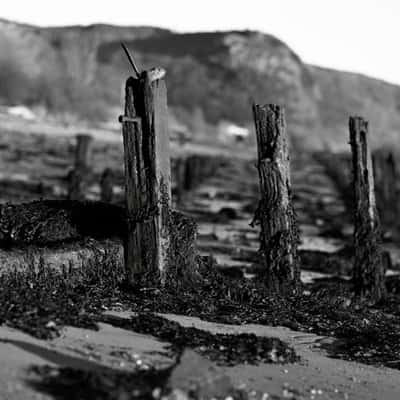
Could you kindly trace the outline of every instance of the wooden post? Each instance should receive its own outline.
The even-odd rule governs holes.
[[[84,200],[84,192],[82,182],[82,176],[74,169],[69,171],[67,178],[68,190],[68,199],[71,200]]]
[[[139,79],[129,78],[126,83],[125,115],[119,119],[123,126],[123,134],[125,157],[125,172],[126,202],[128,217],[128,231],[124,248],[127,276],[130,282],[135,283],[140,276],[159,273],[162,283],[165,279],[169,244],[169,228],[171,197],[171,180],[169,150],[169,135],[167,121],[167,93],[164,79],[165,71],[159,68],[141,73]]]
[[[262,258],[263,273],[267,286],[273,291],[283,294],[292,294],[298,292],[300,285],[300,273],[297,249],[299,234],[291,198],[289,159],[284,111],[280,106],[269,104],[263,106],[253,104],[253,112],[257,137],[258,155],[258,162],[257,166],[259,174],[260,192],[260,201],[253,223],[261,224],[260,251]]]
[[[71,200],[80,200],[84,199],[84,182],[90,170],[90,145],[92,141],[92,137],[90,135],[80,134],[76,136],[77,143],[75,150],[75,159],[74,170],[69,173],[68,178],[68,198]]]
[[[101,196],[101,201],[111,203],[113,199],[113,193],[114,175],[113,171],[109,168],[106,168],[102,174],[100,183],[101,191],[100,198]]]
[[[193,172],[193,156],[188,156],[185,160],[185,167],[183,187],[184,190],[187,191],[191,190],[193,186],[194,177]]]
[[[382,255],[380,245],[380,235],[379,220],[376,208],[372,162],[370,150],[368,144],[368,122],[360,117],[351,117],[349,121],[350,141],[352,153],[354,196],[355,211],[354,209],[354,235],[355,257],[354,262],[353,277],[356,293],[363,296],[369,297],[374,301],[378,301],[384,297],[386,293],[385,286],[385,269],[382,260]]]
[[[398,213],[397,198],[397,174],[395,160],[392,152],[387,150],[382,149],[374,152],[372,156],[373,164],[375,186],[376,190],[377,206],[383,228],[393,228],[395,224],[396,226]]]
[[[84,134],[80,134],[76,136],[77,142],[75,154],[75,169],[79,170],[86,171],[90,169],[91,146],[92,138],[90,135]]]

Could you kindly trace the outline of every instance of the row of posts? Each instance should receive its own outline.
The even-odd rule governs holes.
[[[206,179],[212,175],[220,163],[220,160],[216,157],[205,156],[196,154],[191,154],[184,157],[178,157],[172,160],[171,165],[172,174],[175,182],[174,191],[174,197],[177,205],[182,205],[186,194],[194,190]],[[87,134],[79,134],[76,136],[75,157],[75,162],[73,167],[67,176],[68,196],[69,200],[84,200],[86,189],[90,181],[93,181],[92,175],[91,149],[92,145],[92,137]],[[104,169],[100,179],[100,201],[111,203],[114,199],[114,187],[119,181],[119,173],[108,167]]]
[[[128,278],[132,283],[156,267],[162,279],[165,279],[166,260],[170,245],[169,227],[171,204],[171,173],[167,113],[167,92],[165,82],[165,71],[160,68],[142,72],[138,78],[129,78],[126,83],[125,113],[121,118],[124,148],[125,184],[128,233],[124,244],[125,264]],[[258,158],[257,167],[259,176],[260,198],[253,223],[260,225],[260,259],[265,283],[270,289],[282,294],[294,294],[300,291],[300,263],[297,251],[299,232],[291,197],[290,166],[285,117],[283,107],[270,104],[265,106],[253,105],[253,113],[257,138]],[[352,154],[354,201],[354,257],[353,280],[357,294],[379,300],[385,297],[385,273],[380,244],[380,227],[374,191],[374,179],[371,154],[368,142],[368,124],[362,117],[351,117],[349,121],[350,142]],[[81,193],[81,183],[88,167],[83,160],[87,159],[89,139],[83,136],[78,138],[75,168],[72,177],[70,197],[75,198],[74,190]],[[102,198],[109,201],[112,196],[112,171],[106,171],[102,178]],[[184,179],[185,172],[177,172],[178,179]],[[180,171],[183,167],[179,164],[175,167]],[[392,197],[392,188],[386,188]]]

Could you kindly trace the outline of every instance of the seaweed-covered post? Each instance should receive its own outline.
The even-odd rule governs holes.
[[[292,294],[298,292],[300,285],[300,272],[297,251],[299,236],[297,224],[291,200],[290,173],[289,158],[285,118],[283,108],[277,105],[270,104],[262,106],[253,104],[253,112],[257,137],[258,155],[258,168],[260,188],[260,202],[253,222],[261,225],[260,245],[261,262],[266,283],[271,290],[281,294]]]
[[[100,182],[100,195],[101,201],[111,203],[113,199],[114,174],[111,168],[106,168],[103,172]]]
[[[385,286],[385,269],[382,260],[382,256],[380,244],[380,233],[379,220],[376,208],[372,162],[370,150],[368,144],[368,122],[360,117],[350,117],[349,121],[350,141],[352,153],[354,198],[355,207],[354,214],[354,237],[355,255],[353,273],[353,277],[356,293],[370,298],[374,301],[378,301],[384,297],[386,293]]]
[[[91,148],[92,136],[85,134],[78,134],[76,137],[77,143],[75,149],[75,154],[74,169],[69,173],[68,178],[68,198],[71,200],[82,200],[84,197],[84,182],[88,175],[91,168],[90,163],[91,152]]]
[[[136,78],[129,77],[126,84],[125,115],[121,117],[125,156],[125,176],[126,202],[128,217],[128,231],[124,246],[125,264],[128,280],[135,284],[142,275],[151,276],[158,274],[163,282],[165,278],[166,264],[170,239],[169,234],[169,227],[171,196],[171,178],[169,152],[169,135],[167,121],[167,94],[165,82],[165,70],[157,68],[143,72]]]

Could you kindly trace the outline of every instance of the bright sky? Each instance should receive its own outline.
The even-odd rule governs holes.
[[[327,67],[364,73],[381,79],[400,84],[400,56],[399,51],[400,29],[400,0],[195,0],[71,0],[1,0],[0,17],[33,24],[48,26],[79,24],[88,24],[100,22],[124,25],[148,25],[164,27],[179,31],[198,31],[244,29],[258,30],[275,35],[287,43],[307,62]]]

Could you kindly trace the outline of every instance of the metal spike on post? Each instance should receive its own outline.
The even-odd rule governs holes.
[[[357,294],[367,297],[374,301],[378,301],[385,297],[386,293],[385,282],[385,269],[382,259],[380,226],[376,207],[373,172],[371,155],[368,143],[368,122],[360,117],[350,117],[349,122],[350,142],[352,153],[354,200],[355,205],[354,216],[354,241],[355,253],[353,273],[353,280]]]
[[[125,44],[121,42],[121,45],[132,67],[138,79],[140,78],[140,74],[139,70],[136,65],[136,64],[133,59],[133,58],[130,53],[128,49]]]
[[[293,294],[298,292],[300,285],[300,273],[297,249],[299,238],[297,223],[291,201],[291,192],[289,158],[284,111],[281,106],[270,104],[262,106],[253,104],[253,112],[257,136],[258,162],[257,166],[259,174],[260,190],[261,199],[253,223],[261,225],[260,244],[261,263],[263,268],[262,274],[268,287],[279,294]]]
[[[129,78],[126,83],[125,115],[121,118],[124,144],[125,160],[125,172],[126,202],[128,217],[128,230],[124,248],[126,269],[128,280],[133,283],[137,283],[143,275],[159,274],[161,281],[164,281],[170,239],[169,234],[169,223],[171,200],[171,178],[169,152],[169,134],[167,120],[168,116],[167,103],[167,93],[164,79],[165,71],[159,68],[142,72],[139,79]]]

